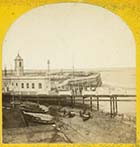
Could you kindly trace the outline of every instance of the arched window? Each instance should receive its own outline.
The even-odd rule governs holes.
[[[38,86],[39,88],[40,90],[42,88],[42,84],[40,82]]]
[[[19,67],[23,66],[22,65],[21,61],[20,63],[19,61]]]
[[[21,88],[24,88],[24,83],[21,83]]]
[[[33,82],[32,84],[32,88],[34,89],[35,88],[35,84]]]
[[[27,82],[26,87],[29,88],[29,83],[28,84]]]

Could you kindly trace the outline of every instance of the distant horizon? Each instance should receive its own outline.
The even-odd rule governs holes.
[[[136,69],[136,67],[132,67],[128,66],[130,67],[106,67],[92,68],[74,68],[74,70],[114,70],[113,69],[115,70],[124,69]],[[43,68],[30,69],[24,68],[24,71],[36,70],[40,70],[44,71],[48,69],[46,68],[47,69]],[[72,68],[67,69],[69,68],[61,69],[62,68],[51,69],[51,68],[49,69],[53,71],[56,70],[60,70],[58,71],[63,70],[61,71],[66,70],[73,70]],[[11,69],[6,68],[8,70],[15,70],[13,69],[15,68]],[[5,68],[2,69],[4,71]]]

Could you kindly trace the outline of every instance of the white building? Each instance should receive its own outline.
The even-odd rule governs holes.
[[[6,92],[18,94],[37,94],[39,93],[44,94],[48,94],[50,90],[50,83],[49,78],[46,73],[46,76],[32,75],[28,75],[24,74],[24,65],[23,60],[19,54],[18,54],[15,59],[15,68],[13,74],[8,75],[5,70],[2,80],[3,82],[3,92],[6,93]]]

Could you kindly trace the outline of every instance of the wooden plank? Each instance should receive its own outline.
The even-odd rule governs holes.
[[[132,94],[110,94],[112,95],[106,94],[100,94],[102,95],[98,94],[99,95],[95,94],[94,95],[92,94],[90,95],[74,95],[72,96],[80,97],[81,97],[81,96],[86,98],[87,97],[91,97],[89,96],[96,97],[113,97],[111,96],[116,97],[136,97],[136,95]],[[71,95],[50,95],[44,94],[40,95],[42,94],[35,95],[29,94],[25,94],[20,96],[26,97],[38,97],[36,96],[44,98],[44,97],[48,98],[46,97],[57,97],[55,98],[64,97],[71,97]],[[3,93],[2,95],[5,96],[11,96],[11,94],[10,93],[6,94]],[[14,96],[19,96],[21,95],[19,94],[14,94]]]
[[[53,98],[50,97],[46,98],[35,96],[37,97],[31,97],[27,96],[29,97],[24,97],[20,95],[18,96],[16,96],[15,99],[17,99],[24,100],[22,99],[27,100],[34,100],[38,101],[36,100],[43,101],[51,101],[56,100],[54,101],[59,100],[60,100],[60,99],[64,101],[65,99],[65,101],[72,98],[72,96],[70,97],[64,97],[60,98],[62,97],[58,98],[52,97]],[[129,99],[119,98],[119,100],[117,96],[116,95],[117,101],[121,102],[121,101],[125,102],[129,101],[127,102],[132,101],[136,101],[136,99]],[[84,101],[90,101],[90,97],[89,99],[85,98],[86,97],[78,98],[76,96],[75,101],[80,101],[84,98]],[[110,97],[106,98],[102,98],[102,96],[99,101],[110,101]],[[92,99],[92,101],[97,101],[97,99]],[[8,98],[12,100],[12,98],[13,96],[9,97]],[[95,98],[97,98],[96,96]]]
[[[131,99],[117,99],[117,101],[122,102],[128,102],[132,101],[135,102],[137,100]],[[110,99],[99,99],[99,101],[103,101],[110,102]],[[86,99],[83,101],[85,101],[89,102],[90,100],[91,99]],[[76,99],[76,101],[81,101],[83,99]],[[97,99],[93,99],[91,100],[97,102]],[[51,98],[51,100],[52,100],[52,99]]]

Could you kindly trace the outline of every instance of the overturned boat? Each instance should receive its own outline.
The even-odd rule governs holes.
[[[48,107],[44,105],[40,105],[36,103],[29,102],[25,102],[20,105],[20,110],[22,111],[34,113],[41,113],[46,114],[48,111]]]
[[[25,119],[26,119],[26,121],[39,124],[55,124],[54,117],[48,114],[36,113],[29,112],[23,111],[22,111],[23,114]]]

